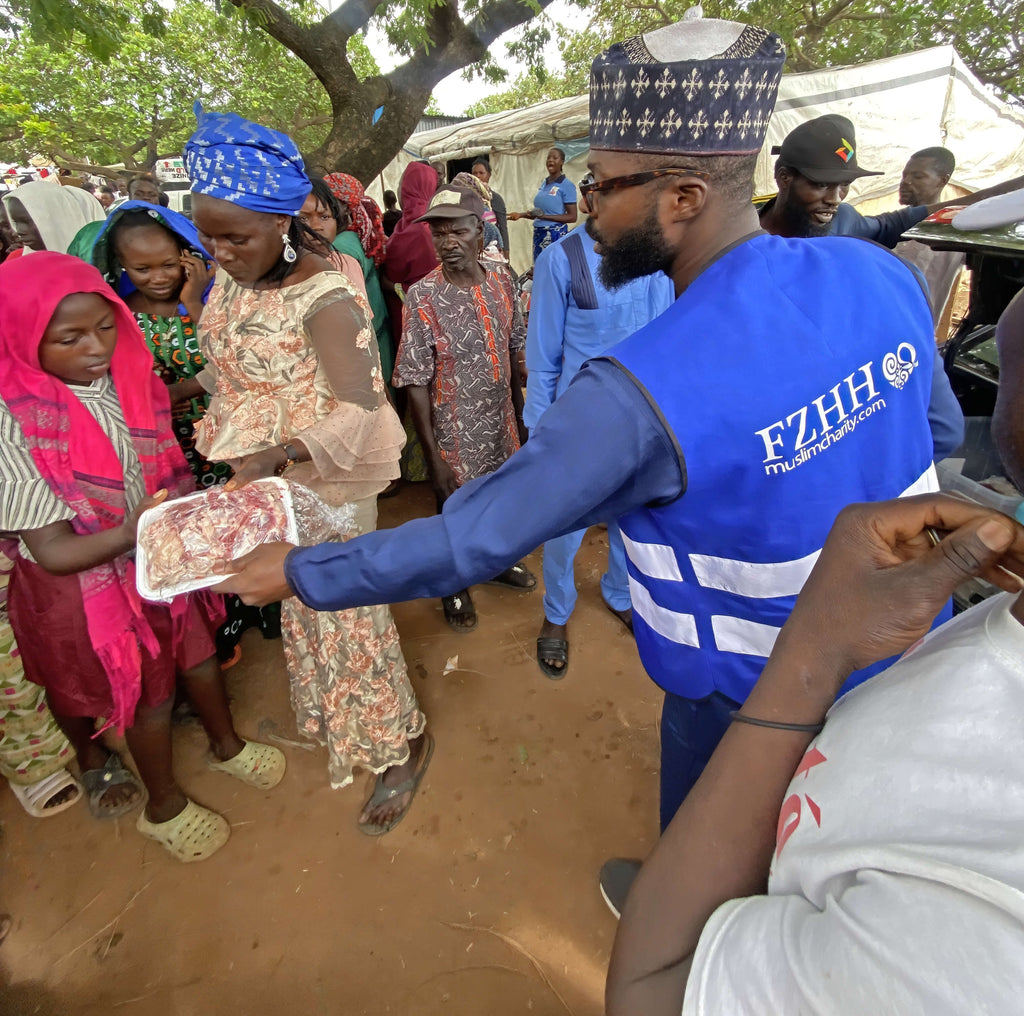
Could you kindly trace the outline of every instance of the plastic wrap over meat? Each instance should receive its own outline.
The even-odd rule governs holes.
[[[265,543],[281,541],[307,545],[343,538],[353,531],[354,510],[352,506],[329,507],[311,489],[276,478],[255,481],[230,492],[220,486],[156,506],[143,514],[139,524],[137,550],[137,582],[140,594],[149,600],[168,600],[179,594],[216,584],[223,577],[225,564]]]
[[[351,504],[336,506],[327,505],[311,488],[295,483],[287,483],[295,522],[295,538],[292,542],[305,546],[334,541],[355,535],[355,506]]]

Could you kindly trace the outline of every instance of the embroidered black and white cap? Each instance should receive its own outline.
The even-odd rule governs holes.
[[[786,55],[782,38],[762,28],[714,19],[704,19],[700,7],[691,8],[680,22],[612,45],[592,62],[590,96],[590,146],[595,149],[655,154],[740,155],[756,153],[761,149],[775,101]]]

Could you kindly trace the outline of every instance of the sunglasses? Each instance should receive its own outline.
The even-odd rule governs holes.
[[[596,194],[601,192],[638,186],[659,178],[667,176],[686,176],[709,180],[711,175],[705,172],[689,168],[663,168],[595,181],[592,173],[588,173],[579,183],[579,188],[582,195],[590,204],[591,194]]]

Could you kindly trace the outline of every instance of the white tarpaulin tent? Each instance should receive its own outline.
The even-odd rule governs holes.
[[[886,174],[856,182],[849,199],[867,212],[895,206],[900,173],[910,153],[925,147],[943,144],[955,153],[958,165],[952,181],[957,193],[972,191],[1024,172],[1024,113],[995,97],[972,73],[952,47],[939,47],[861,65],[784,76],[756,176],[756,193],[774,193],[772,147],[800,123],[826,113],[841,113],[856,124],[859,164]],[[528,210],[545,172],[544,155],[555,142],[567,150],[566,174],[574,183],[584,176],[588,148],[588,96],[580,96],[546,102],[416,134],[370,189],[379,202],[381,186],[397,191],[401,173],[411,161],[449,162],[487,153],[492,165],[492,185],[504,198],[508,211]],[[520,271],[530,265],[531,222],[509,223],[512,261]]]

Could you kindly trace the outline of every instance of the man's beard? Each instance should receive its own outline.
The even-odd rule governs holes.
[[[599,270],[599,280],[608,289],[616,289],[635,279],[650,275],[660,271],[669,274],[674,258],[674,253],[668,243],[652,208],[646,220],[632,230],[623,234],[613,246],[606,244],[588,228],[588,232],[606,248]]]
[[[782,212],[787,231],[791,236],[801,238],[820,237],[829,235],[832,227],[832,222],[824,224],[812,221],[805,206],[793,200],[789,195],[786,202],[782,206]]]

